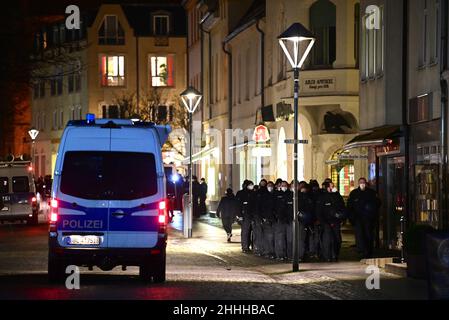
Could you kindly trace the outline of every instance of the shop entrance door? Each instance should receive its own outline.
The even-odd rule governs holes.
[[[380,170],[383,178],[384,178],[382,182],[379,186],[381,190],[379,191],[382,202],[381,215],[380,214],[379,234],[382,247],[394,250],[399,250],[401,246],[400,225],[400,219],[403,211],[406,210],[405,205],[405,192],[406,188],[405,183],[405,157],[383,157],[380,162],[381,166]]]

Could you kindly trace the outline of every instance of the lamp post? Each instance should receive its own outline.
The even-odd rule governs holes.
[[[294,165],[294,185],[293,208],[293,226],[292,230],[293,234],[293,272],[299,271],[299,250],[300,228],[297,215],[299,206],[298,190],[298,144],[304,143],[298,140],[298,106],[299,84],[299,70],[303,65],[315,42],[315,39],[312,33],[299,23],[294,23],[278,37],[279,43],[292,67],[294,74],[294,141],[293,139],[294,149],[293,159]],[[301,55],[300,51],[304,52]]]
[[[37,137],[39,134],[39,130],[35,129],[37,128],[32,127],[28,132],[29,135],[32,141],[32,158],[33,170],[34,172],[35,165],[34,160],[35,162],[35,141]]]
[[[193,114],[198,106],[202,98],[201,93],[194,88],[189,86],[185,91],[181,93],[181,98],[189,114],[189,169],[189,202],[190,210],[188,210],[188,217],[184,216],[184,225],[187,221],[188,225],[188,229],[186,237],[191,239],[192,235],[193,206],[193,197],[192,164],[193,166],[192,159],[193,148],[192,139],[192,134],[193,128],[192,122]]]

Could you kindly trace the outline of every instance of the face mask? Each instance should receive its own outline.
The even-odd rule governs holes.
[[[267,187],[267,189],[270,193],[271,192],[273,191],[273,187]]]
[[[359,186],[362,191],[366,189],[366,184],[360,184]]]
[[[307,191],[307,189],[301,189],[301,193],[306,193]]]
[[[288,188],[286,187],[281,187],[281,190],[284,192],[286,192]]]
[[[248,188],[249,190],[253,190],[254,189],[254,185],[249,185]]]
[[[333,189],[332,187],[332,192],[335,193],[338,191],[336,187],[334,187]]]

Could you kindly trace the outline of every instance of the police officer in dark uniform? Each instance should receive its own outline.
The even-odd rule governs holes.
[[[317,208],[317,216],[323,229],[322,248],[322,254],[326,262],[338,261],[342,241],[341,234],[341,225],[347,215],[343,197],[337,192],[333,192],[333,185],[330,181],[323,184],[325,191],[318,197]]]
[[[281,191],[277,193],[276,200],[276,208],[275,213],[276,217],[275,234],[275,255],[278,260],[292,259],[293,252],[292,247],[292,232],[293,210],[293,192],[290,190],[287,182],[283,181],[281,185]]]
[[[274,249],[274,228],[276,219],[275,214],[276,202],[275,187],[273,182],[268,182],[267,186],[264,191],[259,190],[258,199],[257,197],[258,211],[262,219],[262,225],[263,243],[262,252],[264,256],[272,259],[275,258]]]
[[[310,238],[309,249],[310,255],[314,257],[319,259],[321,256],[321,237],[322,235],[320,222],[317,217],[316,210],[316,205],[319,197],[323,190],[320,188],[319,183],[315,180],[310,180],[309,186],[310,190],[309,195],[313,202],[313,212],[312,216],[313,220],[310,228],[311,234]]]
[[[237,200],[240,202],[240,213],[239,218],[242,218],[241,227],[241,240],[242,252],[246,253],[250,253],[250,245],[252,248],[252,226],[254,206],[255,202],[254,191],[254,183],[246,179],[242,186],[242,190],[238,191],[236,195]]]
[[[232,232],[232,224],[234,223],[235,219],[240,213],[240,202],[236,198],[233,193],[232,189],[228,188],[226,191],[226,195],[221,199],[217,209],[217,216],[222,219],[222,224],[224,229],[227,234],[227,242],[231,242]]]
[[[306,259],[306,255],[309,254],[309,244],[312,240],[312,233],[311,229],[313,226],[314,216],[314,205],[313,201],[309,192],[309,187],[306,182],[302,181],[299,185],[298,204],[299,214],[298,212],[299,225],[301,232],[300,231],[299,250],[299,257],[300,261],[304,261]]]
[[[369,188],[365,178],[360,178],[358,182],[359,183],[359,187],[351,192],[348,201],[349,218],[355,229],[356,239],[356,243],[359,253],[361,253],[365,259],[372,257],[374,246],[375,227],[378,217],[378,210],[380,206],[380,201],[375,191]]]
[[[261,205],[262,199],[268,194],[267,187],[267,181],[264,179],[262,179],[259,184],[259,188],[255,193],[256,198],[255,205],[255,209],[253,219],[253,230],[254,254],[258,256],[263,256],[264,246],[263,223],[263,209]]]

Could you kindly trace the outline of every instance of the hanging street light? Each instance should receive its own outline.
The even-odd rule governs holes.
[[[190,157],[189,166],[189,204],[190,210],[187,210],[188,216],[184,215],[184,236],[188,238],[192,238],[192,231],[193,209],[193,183],[192,179],[193,175],[192,169],[193,161],[192,163],[193,146],[192,142],[193,124],[192,126],[193,118],[193,114],[202,100],[202,95],[199,91],[192,87],[190,87],[180,94],[181,99],[189,114],[189,159]],[[188,224],[186,229],[186,223]]]
[[[299,200],[298,196],[298,144],[305,143],[298,140],[298,121],[299,117],[298,112],[299,82],[299,72],[311,50],[315,42],[315,36],[300,23],[294,23],[278,37],[279,43],[292,67],[294,74],[294,139],[292,142],[294,146],[293,163],[294,161],[294,184],[293,207],[293,226],[292,230],[293,234],[293,272],[299,271],[299,249],[300,229],[298,217]]]

